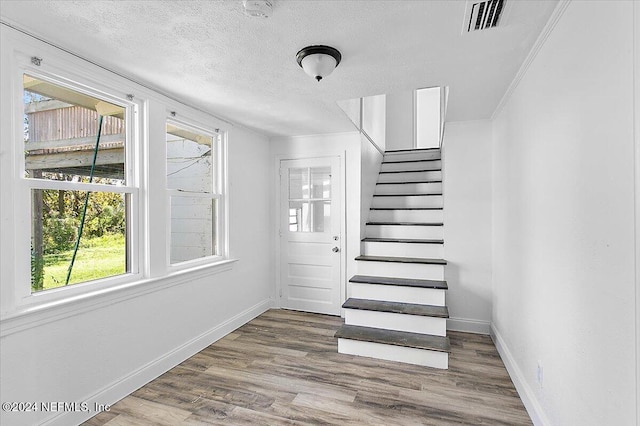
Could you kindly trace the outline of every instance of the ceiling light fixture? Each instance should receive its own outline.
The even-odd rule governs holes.
[[[339,64],[341,60],[341,53],[336,49],[332,47],[321,45],[317,45],[315,46],[309,46],[302,49],[296,54],[297,63],[302,67],[306,74],[314,78],[319,82],[323,78],[329,75]]]

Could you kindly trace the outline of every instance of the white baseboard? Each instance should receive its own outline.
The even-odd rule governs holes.
[[[498,351],[526,409],[534,425],[539,426],[546,426],[551,424],[530,386],[529,386],[524,378],[523,374],[494,324],[491,324],[491,337]]]
[[[87,402],[90,408],[97,404],[107,404],[111,405],[115,403],[177,365],[233,331],[273,307],[273,299],[266,299],[218,325],[138,369],[108,385],[96,393],[80,400]],[[40,424],[45,426],[80,424],[98,413],[95,412],[62,412],[46,420]]]
[[[491,325],[489,321],[478,320],[462,318],[447,318],[447,330],[489,335],[491,331]]]

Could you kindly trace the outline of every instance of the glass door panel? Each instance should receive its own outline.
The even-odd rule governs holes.
[[[288,177],[289,183],[289,232],[330,232],[331,222],[331,167],[321,166],[323,167],[290,168]]]

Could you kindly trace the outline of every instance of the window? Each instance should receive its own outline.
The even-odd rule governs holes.
[[[289,168],[289,232],[328,232],[331,228],[331,216],[330,212],[331,206],[331,167],[307,167],[303,168]]]
[[[188,126],[182,123],[168,122],[166,128],[167,187],[170,207],[170,263],[174,264],[214,256],[220,256],[222,252],[221,246],[222,190],[220,159],[221,136],[215,132],[208,132]]]
[[[132,172],[128,153],[130,149],[127,134],[129,108],[108,99],[34,75],[23,74],[23,146],[24,158],[23,177],[29,192],[30,204],[31,293],[127,274],[132,271],[131,248],[132,206],[137,193],[132,183]]]
[[[225,148],[227,141],[226,123],[204,112],[196,110],[112,73],[20,34],[7,38],[3,29],[2,45],[3,59],[0,65],[1,96],[0,159],[0,314],[24,317],[48,315],[59,308],[67,312],[175,285],[184,282],[184,277],[196,277],[229,269],[234,262],[228,258]],[[178,118],[166,115],[168,110],[177,110]]]

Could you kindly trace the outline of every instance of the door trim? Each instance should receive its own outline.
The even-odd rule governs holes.
[[[341,204],[339,216],[341,229],[340,238],[342,241],[342,249],[340,253],[340,259],[341,265],[339,274],[340,280],[340,305],[346,300],[346,291],[347,259],[346,255],[347,251],[348,243],[346,236],[347,232],[346,223],[346,204],[347,200],[346,195],[347,189],[346,185],[345,152],[339,153],[323,155],[302,154],[298,155],[294,154],[279,154],[274,157],[274,170],[273,191],[275,191],[274,206],[275,217],[272,218],[274,252],[275,256],[271,260],[275,266],[275,284],[274,293],[272,297],[274,301],[274,307],[282,308],[281,297],[282,292],[280,264],[281,260],[280,241],[280,216],[281,212],[280,175],[280,165],[282,160],[302,160],[320,158],[333,158],[338,157],[340,166],[340,180],[341,194],[340,198]],[[341,316],[345,315],[341,308]]]

